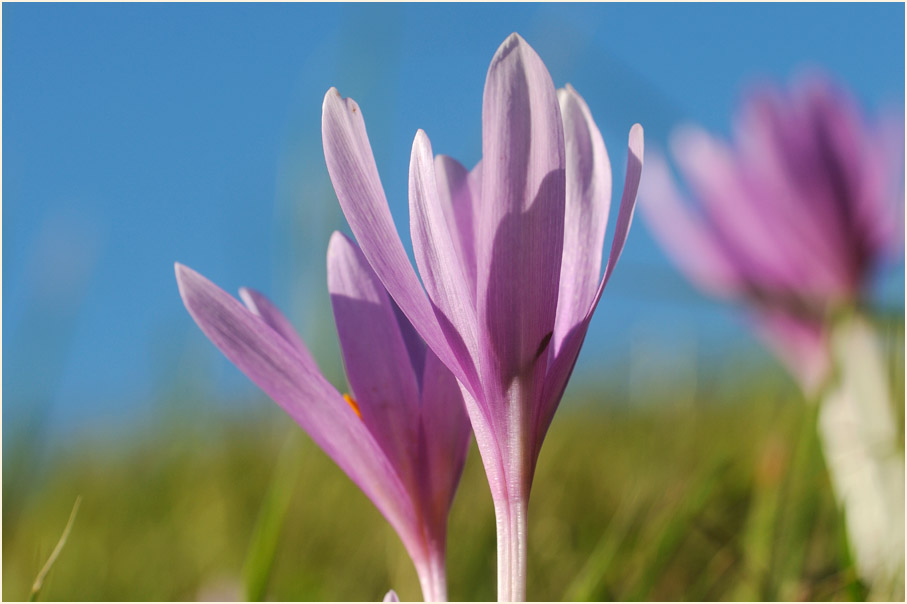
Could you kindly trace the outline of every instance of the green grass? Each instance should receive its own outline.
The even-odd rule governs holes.
[[[532,600],[850,599],[864,595],[848,562],[841,523],[814,437],[811,415],[792,387],[769,385],[758,379],[744,388],[701,394],[695,404],[633,408],[608,406],[611,395],[573,394],[558,413],[541,454],[531,500],[528,593]],[[4,480],[3,599],[23,599],[60,536],[76,496],[82,496],[81,508],[65,547],[43,583],[42,600],[182,600],[260,597],[276,600],[378,600],[392,587],[405,599],[420,599],[417,578],[400,542],[373,506],[324,454],[286,418],[271,410],[256,417],[199,417],[152,428],[124,443],[77,442],[51,456],[50,468],[33,481],[29,492],[17,492],[17,483]],[[474,445],[451,515],[448,560],[450,597],[454,600],[495,599],[495,534],[491,498]]]

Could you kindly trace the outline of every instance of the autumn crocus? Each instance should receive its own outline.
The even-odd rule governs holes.
[[[359,486],[396,530],[414,563],[426,601],[446,601],[445,552],[447,515],[464,465],[470,431],[456,379],[426,346],[396,309],[355,244],[336,232],[328,249],[328,284],[351,393],[342,395],[322,375],[310,353],[289,322],[264,296],[247,288],[240,291],[244,305],[194,271],[177,263],[176,274],[183,302],[202,331],[240,369],[285,410],[337,464]]]
[[[868,125],[849,95],[820,76],[810,76],[786,91],[765,87],[747,98],[734,125],[733,143],[727,143],[694,127],[684,127],[672,137],[672,153],[697,205],[689,204],[674,182],[664,159],[657,153],[650,157],[639,198],[649,227],[678,266],[705,291],[722,298],[739,301],[748,308],[759,333],[784,362],[810,398],[823,398],[819,421],[832,481],[847,514],[848,534],[861,577],[875,584],[900,581],[903,594],[904,484],[903,448],[899,450],[886,379],[879,369],[882,359],[858,310],[867,294],[873,270],[897,248],[904,217],[898,211],[903,199],[900,176],[903,163],[903,123],[882,121]]]
[[[631,128],[626,180],[610,255],[601,278],[601,252],[610,205],[611,171],[604,143],[585,102],[571,87],[558,91],[537,53],[515,33],[498,48],[487,73],[482,112],[482,160],[470,171],[448,156],[434,156],[426,133],[418,131],[412,150],[409,178],[410,230],[422,287],[394,227],[358,105],[332,89],[325,95],[322,126],[326,162],[340,204],[364,254],[396,303],[431,349],[459,380],[493,496],[498,535],[498,597],[502,600],[525,600],[527,512],[531,483],[542,442],[570,376],[595,307],[621,253],[631,220],[642,165],[643,139],[641,126]]]

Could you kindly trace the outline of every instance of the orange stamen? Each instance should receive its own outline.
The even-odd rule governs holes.
[[[349,394],[343,394],[343,398],[349,405],[360,419],[362,419],[361,412],[357,403]]]

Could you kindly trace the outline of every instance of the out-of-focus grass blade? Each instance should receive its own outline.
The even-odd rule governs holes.
[[[806,559],[808,545],[814,528],[818,505],[819,480],[824,472],[817,429],[818,405],[811,404],[801,418],[800,431],[795,446],[794,454],[779,493],[779,509],[772,539],[769,570],[760,599],[769,600],[788,599],[796,596],[796,590],[801,580]]]
[[[733,592],[733,600],[762,600],[768,590],[772,565],[773,546],[781,512],[781,500],[782,484],[791,470],[791,453],[787,443],[795,437],[786,438],[784,434],[772,434],[763,446],[756,466],[752,492],[741,541],[744,569]]]
[[[246,601],[262,601],[265,595],[270,577],[284,521],[300,471],[302,460],[297,431],[294,430],[282,447],[271,483],[265,496],[253,531],[243,570]]]
[[[671,516],[664,521],[658,532],[659,538],[655,546],[650,563],[646,566],[626,599],[635,601],[652,600],[651,595],[668,564],[693,526],[695,520],[707,506],[722,474],[729,468],[727,460],[723,460],[715,464],[695,482]]]
[[[34,580],[29,597],[29,601],[36,601],[43,586],[44,581],[61,552],[68,538],[81,503],[81,496],[77,496],[68,521],[57,543],[46,562]]]
[[[598,591],[601,584],[606,578],[613,562],[620,547],[625,541],[628,534],[648,512],[648,505],[640,506],[639,493],[637,492],[631,496],[624,498],[620,506],[615,512],[593,551],[582,568],[565,591],[563,601],[590,601]]]

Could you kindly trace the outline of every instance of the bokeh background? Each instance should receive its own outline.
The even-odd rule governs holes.
[[[324,167],[320,138],[321,98],[331,85],[360,103],[398,230],[408,234],[406,183],[411,142],[418,127],[426,130],[435,149],[471,165],[480,158],[482,89],[489,60],[504,37],[516,30],[539,52],[558,87],[569,82],[585,97],[608,145],[615,175],[624,173],[626,135],[634,121],[644,124],[647,146],[663,146],[671,127],[688,120],[727,134],[733,109],[748,85],[768,79],[783,82],[818,67],[852,90],[867,112],[904,111],[904,6],[899,4],[691,5],[486,4],[480,5],[111,5],[3,4],[3,22],[3,599],[23,599],[62,531],[76,496],[83,500],[71,534],[40,595],[50,599],[376,599],[393,586],[405,600],[419,597],[418,584],[401,544],[369,502],[314,445],[204,338],[181,305],[173,274],[174,260],[194,267],[230,292],[245,284],[267,293],[291,317],[333,383],[345,386],[326,287],[325,252],[331,232],[347,229]],[[701,297],[673,268],[638,220],[593,322],[570,387],[542,454],[532,499],[529,594],[532,599],[860,599],[866,591],[855,577],[803,397],[788,376],[750,333],[744,314]],[[491,502],[478,457],[473,450],[451,519],[449,582],[451,599],[494,598],[494,529]],[[872,304],[888,357],[895,400],[904,400],[904,256],[876,274]]]

